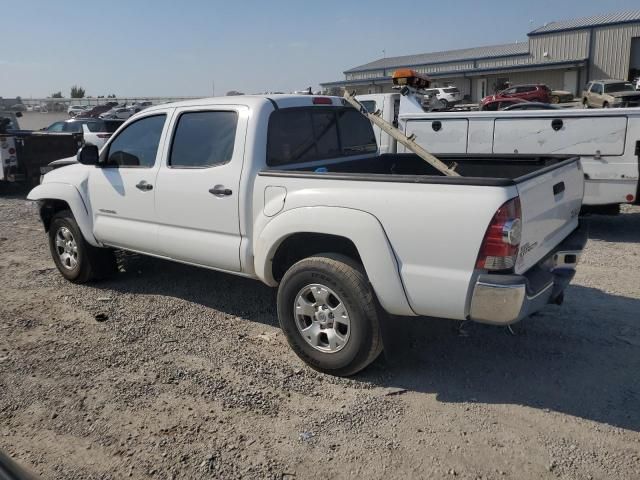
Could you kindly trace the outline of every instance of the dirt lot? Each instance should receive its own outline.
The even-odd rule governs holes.
[[[23,112],[23,116],[18,119],[21,129],[38,130],[48,126],[57,121],[63,121],[69,118],[68,114],[66,112],[50,112],[46,113],[38,112]]]
[[[517,337],[500,328],[472,324],[461,334],[451,321],[428,319],[394,319],[394,355],[380,359],[353,379],[331,378],[308,369],[292,354],[276,324],[275,292],[253,281],[138,256],[122,256],[120,274],[112,281],[81,287],[65,282],[54,269],[40,224],[22,194],[6,192],[0,195],[0,448],[45,478],[292,478],[639,479],[640,471],[640,207],[625,208],[620,217],[591,217],[591,237],[582,264],[562,307],[551,306],[519,326]],[[95,321],[96,314],[106,314],[107,320]]]

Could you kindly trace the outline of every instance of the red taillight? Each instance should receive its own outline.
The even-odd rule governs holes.
[[[330,105],[333,103],[331,98],[327,97],[314,97],[312,101],[314,105]]]
[[[16,152],[15,148],[11,147],[13,148],[9,148],[8,152],[10,155],[14,155]]]
[[[521,209],[519,196],[502,205],[497,211],[492,219],[486,232],[480,250],[476,264],[476,268],[491,270],[508,270],[514,267],[518,252],[521,234]]]

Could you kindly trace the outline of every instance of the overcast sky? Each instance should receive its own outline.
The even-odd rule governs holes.
[[[87,95],[152,96],[211,95],[215,83],[215,94],[221,95],[233,89],[249,93],[298,90],[321,82],[343,79],[343,70],[384,56],[392,56],[521,41],[527,41],[526,33],[536,27],[551,21],[640,8],[639,0],[620,0],[594,1],[578,0],[495,1],[491,0],[417,1],[278,1],[155,0],[61,1],[0,0],[2,16],[2,46],[0,50],[0,96],[42,97],[59,90],[67,97],[72,84],[79,84],[86,89]]]

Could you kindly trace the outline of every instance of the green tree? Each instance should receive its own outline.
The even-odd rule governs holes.
[[[60,91],[53,93],[51,96],[51,98],[63,98],[63,96],[61,92],[62,91]]]
[[[85,89],[79,86],[75,85],[71,87],[70,96],[72,98],[84,98],[85,96]]]

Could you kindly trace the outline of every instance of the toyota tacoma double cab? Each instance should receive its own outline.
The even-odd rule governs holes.
[[[93,145],[84,146],[78,153],[78,163],[49,172],[27,198],[37,201],[55,266],[66,279],[80,284],[115,273],[114,249],[122,249],[248,277],[278,288],[277,311],[281,327],[294,352],[314,369],[336,375],[353,375],[373,361],[382,350],[381,322],[393,322],[393,316],[442,317],[508,326],[551,303],[560,303],[586,240],[578,219],[583,193],[583,173],[577,157],[462,155],[440,157],[461,176],[445,176],[414,154],[379,154],[370,120],[339,98],[295,95],[272,95],[204,99],[150,107],[128,119],[100,151]]]

